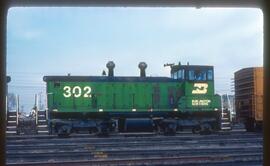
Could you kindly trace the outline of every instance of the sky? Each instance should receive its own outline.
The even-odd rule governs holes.
[[[181,8],[175,7],[171,8],[117,7],[59,8],[31,8],[11,8],[8,13],[7,36],[7,73],[12,79],[8,86],[8,92],[20,95],[20,102],[24,107],[24,111],[29,112],[34,105],[34,94],[41,94],[41,100],[45,103],[45,84],[42,79],[44,75],[80,75],[101,75],[102,71],[106,70],[106,63],[111,60],[115,62],[115,76],[139,76],[138,62],[145,61],[148,65],[145,73],[149,76],[170,76],[170,69],[162,67],[166,63],[177,63],[199,65],[213,65],[215,72],[215,89],[218,94],[233,94],[233,73],[241,68],[263,66],[263,14],[260,9],[244,8]]]

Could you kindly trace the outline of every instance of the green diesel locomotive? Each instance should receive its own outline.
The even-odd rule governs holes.
[[[214,94],[214,73],[213,66],[181,65],[167,64],[171,69],[171,77],[150,77],[146,76],[145,71],[147,64],[143,62],[139,63],[140,72],[140,76],[136,77],[124,77],[114,76],[114,70],[115,64],[111,61],[107,63],[108,75],[98,76],[43,76],[47,86],[47,100],[50,132],[60,135],[68,135],[73,132],[84,130],[101,134],[107,134],[111,132],[154,131],[166,134],[174,134],[179,130],[183,130],[188,127],[195,133],[216,131],[220,130],[221,110],[220,96]]]

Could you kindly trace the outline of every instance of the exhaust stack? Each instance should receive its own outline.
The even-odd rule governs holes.
[[[113,70],[115,66],[114,62],[113,61],[109,61],[106,65],[106,66],[108,69],[108,75],[109,77],[113,77],[114,75],[114,70]]]
[[[146,74],[145,69],[147,68],[147,64],[144,62],[140,62],[138,66],[140,70],[140,77],[146,77]]]

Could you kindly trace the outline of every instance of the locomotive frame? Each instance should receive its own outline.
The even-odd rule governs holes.
[[[44,76],[43,80],[47,83],[47,93],[49,116],[49,125],[50,133],[56,133],[61,136],[65,136],[80,130],[87,130],[90,132],[96,132],[99,134],[106,135],[112,131],[125,132],[136,131],[154,131],[163,133],[167,135],[174,135],[176,131],[191,128],[193,133],[209,133],[220,130],[221,110],[220,97],[214,94],[214,79],[213,66],[181,65],[180,63],[176,65],[170,65],[171,69],[171,78],[167,77],[146,77],[145,70],[147,66],[144,62],[139,64],[140,72],[140,77],[115,77],[113,73],[114,64],[111,60],[107,65],[109,71],[107,76]],[[195,73],[199,74],[197,79]]]

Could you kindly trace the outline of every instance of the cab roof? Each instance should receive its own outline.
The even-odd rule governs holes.
[[[213,66],[198,65],[175,65],[171,66],[171,73],[173,73],[180,70],[181,69],[185,69],[185,70],[189,69],[193,69],[204,70],[213,69]]]

